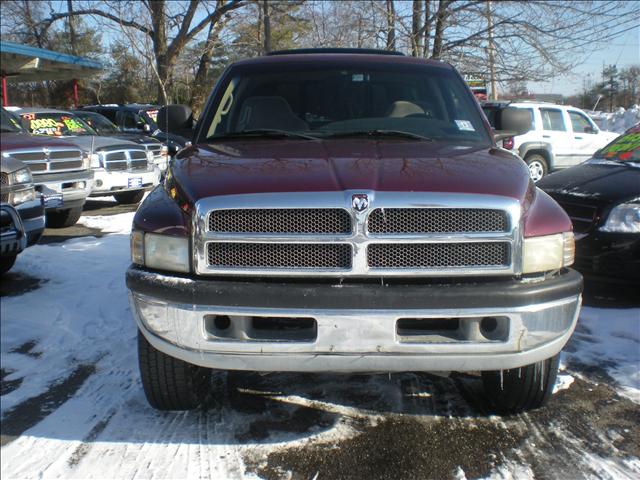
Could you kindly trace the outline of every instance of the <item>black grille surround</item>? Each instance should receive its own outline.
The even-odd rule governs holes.
[[[314,234],[327,235],[331,234],[346,235],[352,232],[351,216],[345,209],[301,209],[228,209],[212,211],[209,216],[208,227],[210,231],[218,233],[265,233],[288,234]]]
[[[397,243],[369,244],[367,251],[367,260],[369,268],[380,269],[425,269],[475,267],[501,267],[509,265],[510,257],[510,246],[508,242],[468,242],[464,243]]]
[[[318,244],[284,243],[209,243],[207,250],[208,262],[210,266],[224,268],[259,268],[282,269],[296,268],[315,269],[334,269],[347,270],[351,268],[352,260],[352,250],[350,245],[342,243]]]
[[[492,209],[432,208],[376,208],[370,214],[368,220],[368,232],[376,235],[391,234],[449,233],[506,232],[509,228],[509,223],[505,211]]]

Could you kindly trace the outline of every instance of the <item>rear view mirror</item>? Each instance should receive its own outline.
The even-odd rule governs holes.
[[[192,135],[193,124],[194,124],[192,112],[188,106],[184,105],[167,105],[159,109],[157,119],[158,128],[162,131],[184,136],[190,138]]]
[[[531,128],[531,115],[527,110],[510,107],[506,107],[496,112],[495,125],[496,126],[495,137],[496,141],[506,138],[524,134],[528,132]]]

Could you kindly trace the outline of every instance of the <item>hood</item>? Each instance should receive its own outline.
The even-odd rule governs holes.
[[[324,141],[243,139],[187,148],[180,152],[172,166],[172,173],[187,200],[194,202],[205,197],[221,195],[278,192],[309,192],[355,190],[444,192],[489,194],[515,198],[524,202],[530,183],[527,167],[519,158],[501,149],[458,146],[436,142],[426,142],[365,139],[335,139]]]
[[[1,136],[0,146],[2,151],[33,148],[40,149],[46,147],[60,147],[77,148],[76,145],[64,139],[53,137],[31,135],[27,133],[2,133]]]
[[[14,172],[23,168],[27,168],[27,165],[24,163],[11,157],[3,157],[0,163],[0,171],[3,173],[10,173]]]
[[[76,145],[84,150],[84,151],[89,152],[93,146],[94,151],[105,150],[111,150],[120,148],[125,149],[141,149],[142,147],[130,141],[118,138],[87,135],[83,135],[81,136],[74,136],[64,137],[65,140]]]
[[[544,177],[537,185],[551,195],[557,197],[570,198],[584,202],[605,204],[616,203],[640,196],[640,168],[629,165],[607,162],[605,163],[585,163]]]

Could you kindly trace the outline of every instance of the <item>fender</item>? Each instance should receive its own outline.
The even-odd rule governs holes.
[[[525,159],[527,155],[534,152],[543,155],[547,161],[548,166],[551,173],[555,168],[555,156],[552,147],[550,143],[544,142],[535,141],[533,142],[527,142],[522,144],[518,149],[518,155],[523,159]]]

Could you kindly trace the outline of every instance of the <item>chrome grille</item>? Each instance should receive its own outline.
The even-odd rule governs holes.
[[[208,248],[208,262],[210,266],[229,268],[274,268],[278,269],[295,268],[318,269],[349,269],[351,265],[352,254],[350,245],[337,243],[331,244],[303,244],[245,243],[209,243]]]
[[[202,275],[308,276],[317,275],[333,277],[402,276],[417,277],[479,275],[518,275],[521,270],[521,208],[518,200],[508,197],[485,195],[460,195],[455,193],[338,191],[334,192],[299,192],[223,195],[206,198],[196,201],[193,236],[195,273]],[[354,199],[367,195],[371,208],[359,212],[352,204]]]
[[[376,208],[370,215],[368,221],[368,229],[370,233],[377,234],[432,233],[500,232],[506,232],[509,228],[506,212],[499,210],[487,209],[419,208]]]
[[[34,175],[54,172],[63,172],[80,170],[84,169],[82,154],[81,150],[68,149],[62,148],[49,148],[37,150],[6,152],[13,158],[27,164]]]
[[[141,149],[137,150],[129,149],[108,151],[102,153],[104,160],[105,169],[109,171],[144,170],[148,169],[148,163],[146,153],[146,151]]]
[[[421,244],[370,244],[367,251],[367,260],[370,268],[389,269],[402,269],[459,267],[504,266],[509,265],[509,244],[504,242],[476,242],[472,243],[443,243]]]
[[[268,233],[291,234],[348,234],[352,232],[351,217],[345,209],[228,209],[226,210],[214,210],[209,216],[209,231],[223,233]]]

